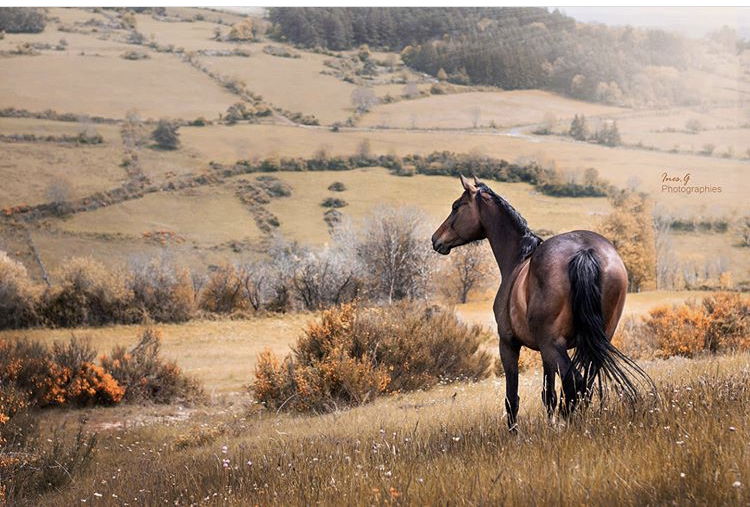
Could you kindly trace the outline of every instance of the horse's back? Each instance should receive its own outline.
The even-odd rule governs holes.
[[[557,340],[565,341],[571,347],[575,331],[572,324],[571,289],[569,266],[574,257],[583,251],[590,250],[598,264],[602,306],[607,336],[612,336],[621,315],[627,290],[627,273],[624,265],[612,243],[602,236],[592,231],[578,230],[551,237],[539,245],[528,261],[528,265],[519,270],[511,292],[509,312],[514,332],[523,344],[532,348],[538,349],[540,337],[550,335]]]

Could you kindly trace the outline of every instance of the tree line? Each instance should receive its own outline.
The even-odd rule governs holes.
[[[372,47],[401,51],[403,61],[412,68],[457,84],[498,86],[504,89],[547,89],[582,99],[612,103],[660,101],[689,102],[698,98],[672,73],[663,68],[671,68],[677,72],[686,69],[694,55],[689,42],[680,36],[655,29],[640,29],[579,23],[558,11],[541,8],[373,8],[363,9],[341,8],[273,8],[269,16],[274,25],[271,35],[301,46],[343,50],[366,44]]]

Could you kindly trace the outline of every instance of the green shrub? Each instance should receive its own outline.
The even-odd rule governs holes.
[[[43,31],[46,25],[46,20],[45,16],[40,10],[31,8],[11,7],[6,8],[0,8],[0,32],[13,33],[38,33]]]
[[[341,208],[346,206],[349,204],[344,200],[339,198],[329,197],[322,201],[321,206],[328,208]]]
[[[311,323],[296,344],[291,355],[281,360],[268,351],[261,354],[256,369],[253,390],[255,398],[269,408],[302,411],[328,411],[369,402],[382,394],[429,388],[440,382],[484,379],[490,374],[491,356],[479,346],[491,337],[478,326],[469,326],[461,322],[449,311],[417,304],[400,304],[386,307],[366,309],[347,304],[324,312],[320,323]]]
[[[165,119],[160,119],[156,128],[152,131],[151,136],[157,147],[168,150],[173,150],[179,148],[180,144],[179,134],[178,130],[180,125]]]

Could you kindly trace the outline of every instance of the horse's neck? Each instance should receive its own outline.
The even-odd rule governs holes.
[[[495,258],[500,269],[503,280],[509,280],[512,272],[521,260],[520,252],[521,248],[521,235],[513,224],[510,217],[494,201],[488,200],[483,203],[480,212],[482,223]]]

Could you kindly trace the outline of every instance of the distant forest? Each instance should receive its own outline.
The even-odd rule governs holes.
[[[616,104],[633,102],[674,104],[694,102],[698,98],[695,90],[687,89],[679,75],[691,62],[691,43],[682,37],[662,31],[579,23],[556,10],[551,12],[544,8],[271,8],[270,15],[276,36],[299,46],[343,50],[366,44],[373,48],[401,51],[403,61],[411,67],[457,84],[498,86],[504,89],[540,88],[559,92],[573,97]]]

